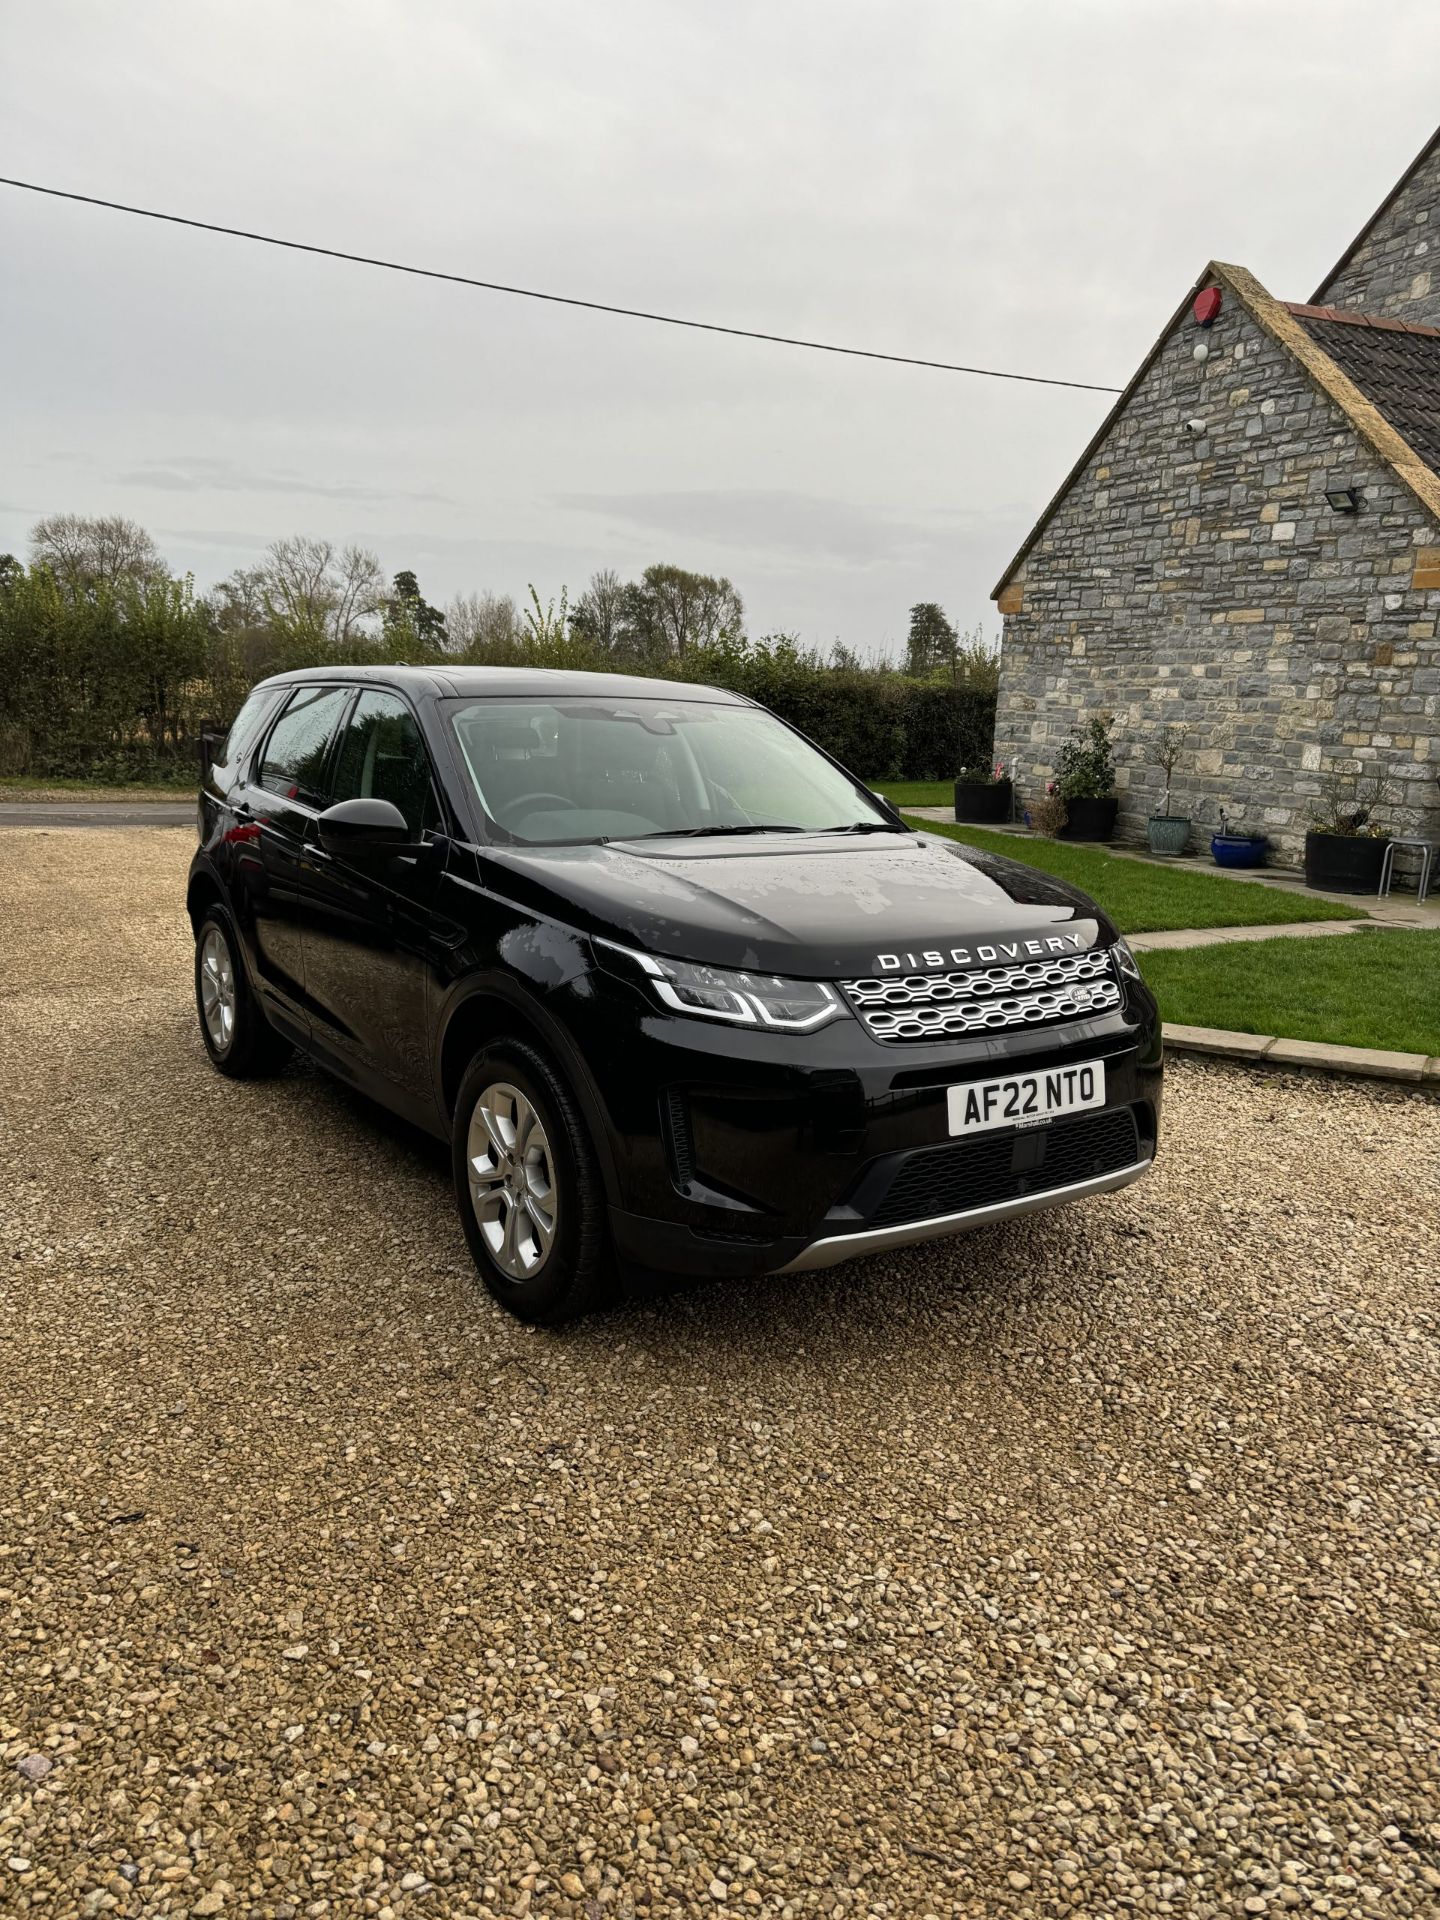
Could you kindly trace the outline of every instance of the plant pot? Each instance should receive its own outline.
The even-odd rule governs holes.
[[[954,811],[957,822],[981,823],[1008,822],[1011,814],[1013,783],[1008,779],[984,782],[956,781],[954,785]]]
[[[1216,833],[1211,838],[1211,854],[1217,866],[1235,869],[1257,868],[1264,865],[1268,844],[1268,835],[1233,835]]]
[[[1151,852],[1157,855],[1179,856],[1187,850],[1192,824],[1188,816],[1152,815],[1147,822],[1147,838]]]
[[[1066,800],[1067,820],[1057,837],[1068,840],[1107,841],[1113,836],[1118,812],[1119,800],[1116,794],[1099,798],[1077,797]]]
[[[1377,894],[1387,841],[1383,838],[1335,834],[1311,830],[1305,836],[1305,881],[1307,886],[1322,890],[1362,894]]]

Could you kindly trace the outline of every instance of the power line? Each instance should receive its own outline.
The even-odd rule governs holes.
[[[840,355],[1003,380],[1112,394],[1123,391],[1116,387],[966,365],[834,344],[648,311],[510,285],[260,233],[2,176],[0,184],[29,192],[276,247],[514,296],[683,328]]]

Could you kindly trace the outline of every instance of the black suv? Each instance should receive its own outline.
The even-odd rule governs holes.
[[[761,706],[717,689],[608,674],[440,667],[292,672],[258,685],[205,772],[188,890],[201,1035],[216,1068],[239,1079],[274,1069],[294,1046],[451,1145],[457,1202],[475,1262],[494,1297],[523,1318],[554,1323],[594,1303],[608,1271],[742,1275],[801,1270],[921,1241],[1126,1184],[1147,1170],[1156,1148],[1162,1077],[1158,1013],[1122,938],[1085,895],[1036,870],[908,829],[890,805]]]

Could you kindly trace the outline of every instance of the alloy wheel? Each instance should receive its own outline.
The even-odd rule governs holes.
[[[234,965],[227,941],[217,927],[211,926],[206,932],[200,952],[200,988],[202,1012],[207,1032],[214,1048],[222,1053],[228,1049],[234,1033],[237,999]]]
[[[467,1155],[470,1194],[480,1232],[493,1261],[510,1279],[521,1281],[532,1279],[544,1266],[553,1246],[558,1217],[554,1157],[545,1129],[531,1101],[513,1085],[499,1081],[484,1088],[475,1105],[469,1125]]]

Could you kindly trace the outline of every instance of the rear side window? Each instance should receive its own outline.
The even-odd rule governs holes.
[[[308,687],[297,690],[276,722],[264,749],[257,775],[258,784],[266,790],[310,807],[319,807],[325,804],[324,777],[329,746],[351,690],[340,687]]]
[[[438,816],[433,796],[429,758],[417,722],[405,703],[396,694],[367,690],[358,700],[342,735],[332,786],[334,802],[363,797],[385,798],[399,808],[413,833],[436,825]]]
[[[283,695],[283,689],[272,687],[253,691],[244,702],[219,750],[211,761],[212,772],[217,776],[233,777],[236,771],[249,756],[269,719],[273,716]]]

